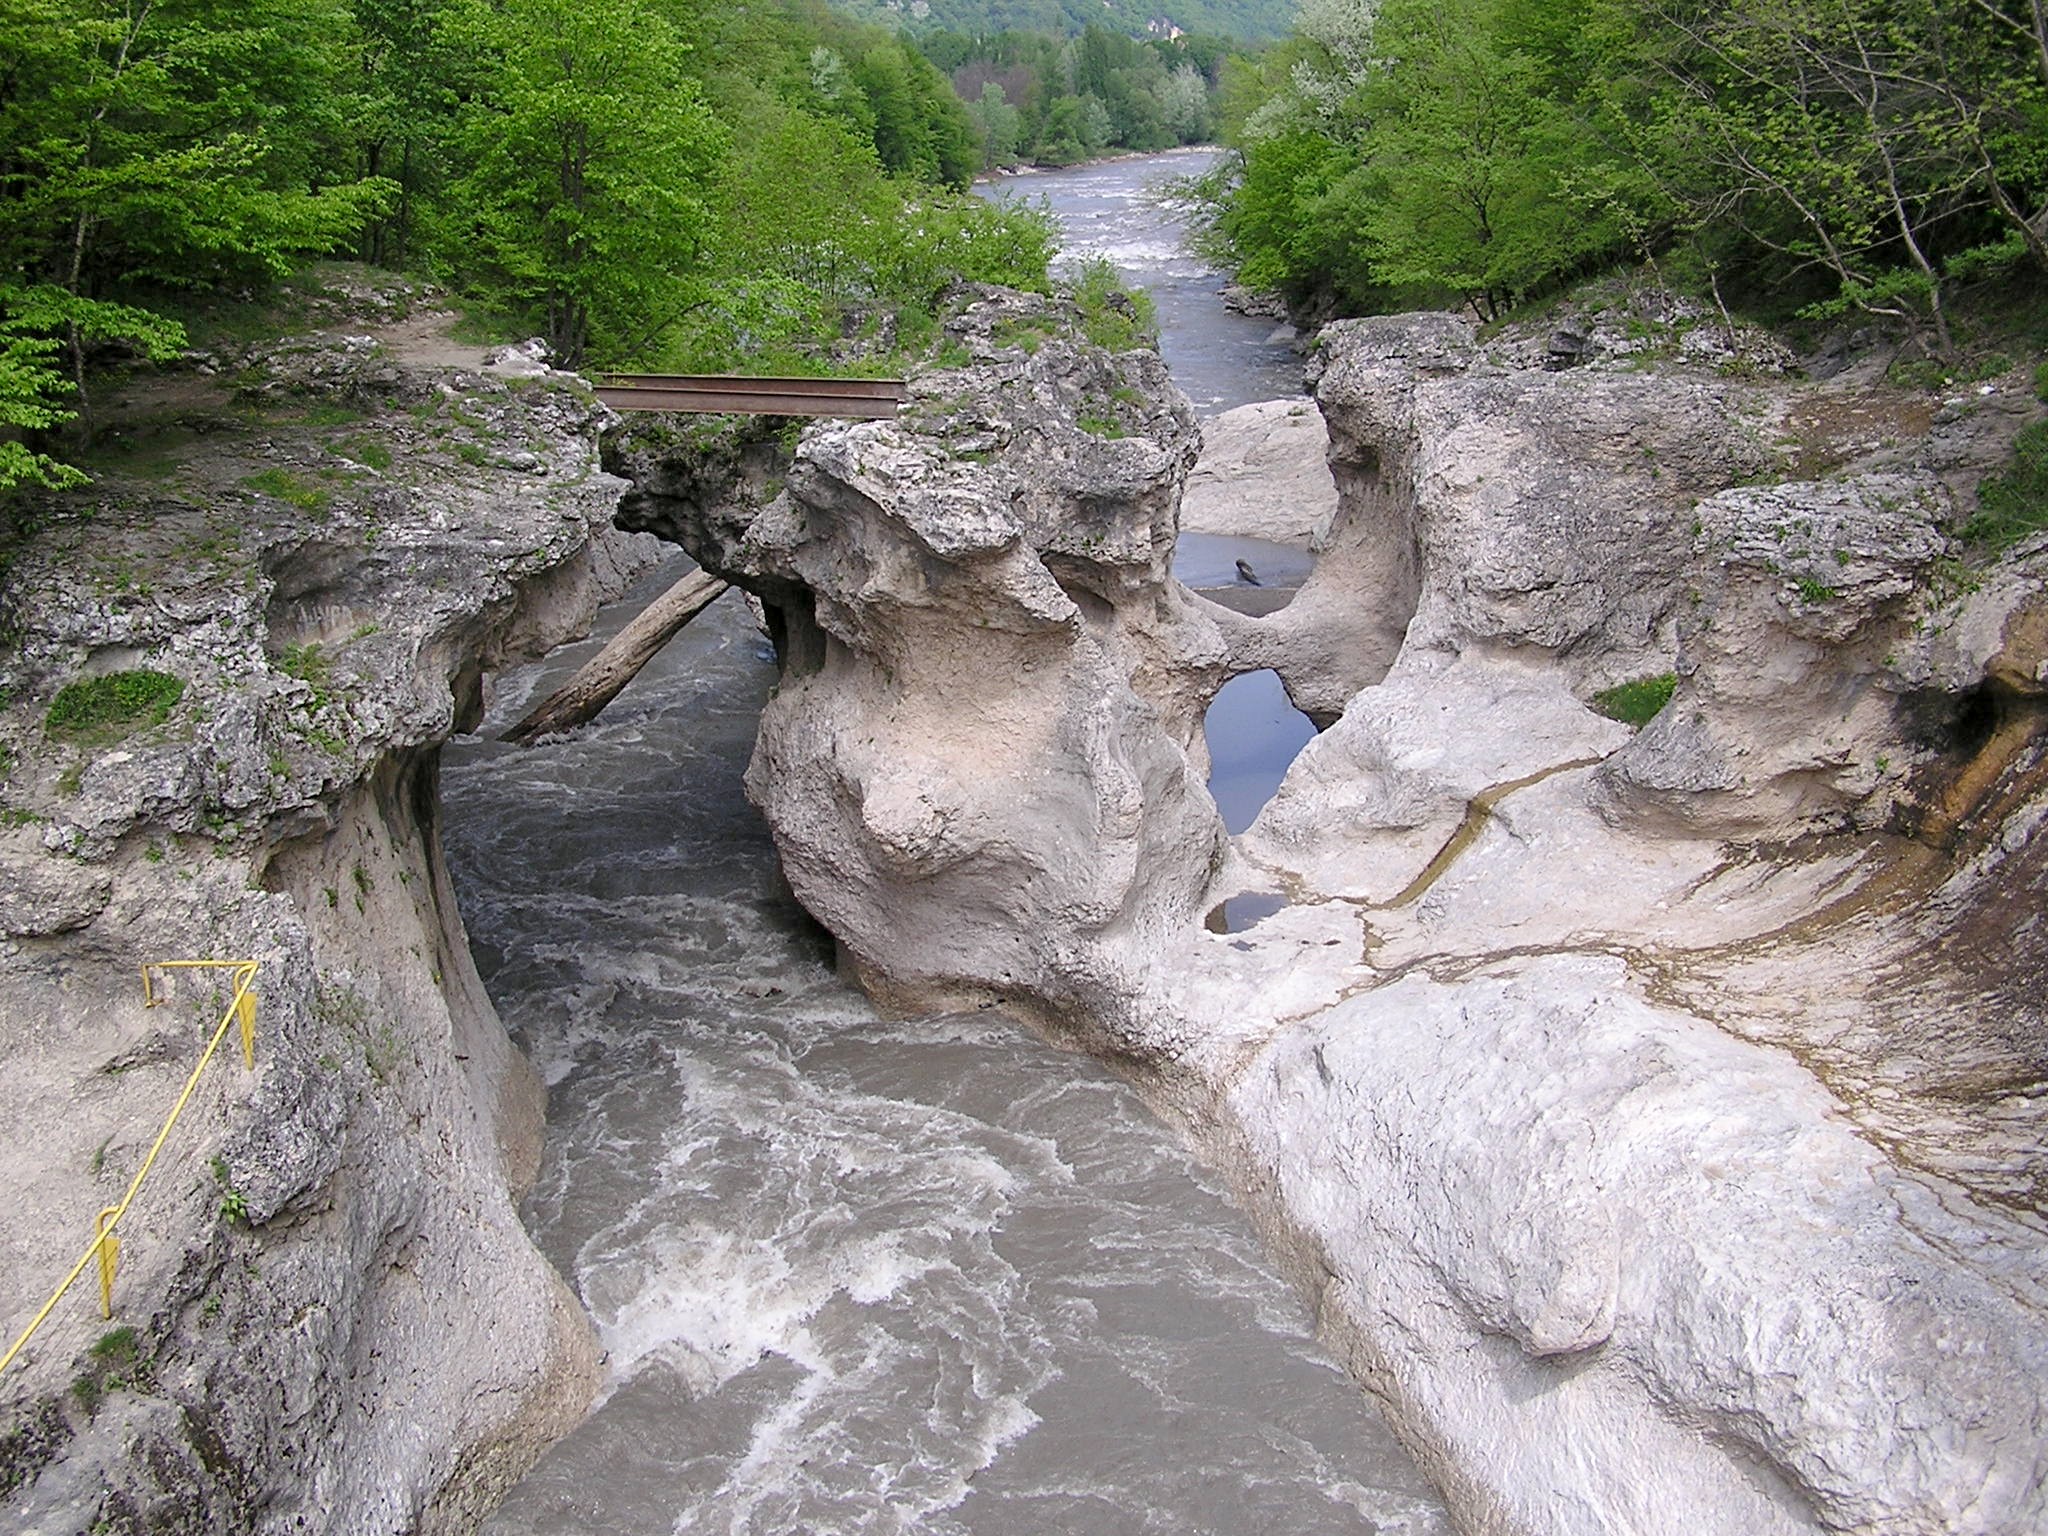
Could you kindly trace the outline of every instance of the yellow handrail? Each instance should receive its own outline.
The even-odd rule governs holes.
[[[120,1242],[113,1229],[129,1209],[231,1024],[240,1023],[245,1067],[253,1069],[256,995],[252,987],[260,965],[254,960],[175,960],[148,963],[142,967],[145,1007],[154,1007],[164,1000],[154,992],[151,980],[152,969],[228,969],[234,972],[234,992],[223,1015],[158,1134],[120,1202],[99,1212],[93,1240],[40,1310],[0,1359],[2,1373],[46,1320],[73,1283],[96,1259],[99,1263],[103,1317],[112,1318],[111,1293]]]

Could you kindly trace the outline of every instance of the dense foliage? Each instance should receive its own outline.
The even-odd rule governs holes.
[[[919,37],[920,51],[947,74],[974,118],[984,166],[997,167],[1028,161],[1049,165],[1067,165],[1113,150],[1150,151],[1209,141],[1215,128],[1212,99],[1232,44],[1213,35],[1142,41],[1093,24],[1069,38],[1017,31],[978,36],[942,30]]]
[[[315,255],[341,254],[430,272],[509,329],[542,331],[567,361],[690,368],[807,366],[860,313],[889,332],[926,323],[935,294],[956,276],[1042,284],[1052,236],[1043,218],[962,195],[983,156],[974,123],[942,73],[895,32],[856,23],[811,0],[737,6],[689,0],[0,0],[0,486],[76,479],[50,451],[50,430],[83,409],[89,367],[107,355],[171,356],[186,343],[177,316],[201,316],[220,295],[258,291]]]
[[[1488,315],[1612,260],[1645,258],[1683,267],[1715,293],[1775,294],[1816,314],[1861,310],[1912,321],[1946,352],[1954,285],[2021,271],[2048,272],[2048,12],[2028,0],[1303,0],[1296,36],[1264,59],[1235,67],[1224,97],[1240,162],[1216,188],[1218,239],[1251,282],[1352,312],[1455,298]]]
[[[1240,39],[1270,39],[1285,34],[1295,10],[1294,0],[924,0],[916,5],[907,0],[834,0],[841,10],[857,17],[916,28],[920,32],[927,27],[983,36],[1008,31],[1066,37],[1080,34],[1089,25],[1104,26],[1128,36],[1170,37],[1182,33],[1209,33]]]

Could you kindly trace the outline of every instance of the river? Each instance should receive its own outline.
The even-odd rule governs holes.
[[[1448,1528],[1436,1498],[1355,1387],[1312,1340],[1309,1319],[1221,1188],[1118,1079],[997,1014],[890,1021],[833,974],[830,943],[786,894],[768,835],[740,785],[773,664],[744,606],[730,595],[683,634],[590,729],[523,752],[489,739],[590,654],[601,636],[502,678],[482,736],[452,743],[444,756],[444,837],[480,968],[500,1011],[551,1087],[543,1172],[525,1213],[536,1239],[588,1305],[609,1358],[598,1408],[513,1491],[486,1529],[499,1535],[684,1532],[965,1536],[1434,1534]],[[1056,208],[1137,207],[1144,184],[1177,156],[1030,177]],[[1227,351],[1195,309],[1162,301],[1171,357]],[[1163,245],[1137,279],[1216,286]],[[1209,296],[1210,322],[1249,334]]]
[[[1062,264],[1105,258],[1151,296],[1159,318],[1161,351],[1176,381],[1203,416],[1247,403],[1303,393],[1303,363],[1285,323],[1234,313],[1219,302],[1225,276],[1183,248],[1181,218],[1156,195],[1161,182],[1202,174],[1213,166],[1220,151],[1198,148],[1108,161],[1056,171],[1031,171],[984,180],[976,190],[991,199],[1047,203],[1064,235]]]

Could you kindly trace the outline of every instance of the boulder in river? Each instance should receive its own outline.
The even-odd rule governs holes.
[[[1320,414],[1308,398],[1256,402],[1224,412],[1203,422],[1203,451],[1188,481],[1181,509],[1180,530],[1255,538],[1312,547],[1325,536],[1337,510],[1336,492],[1327,463],[1328,440]]]

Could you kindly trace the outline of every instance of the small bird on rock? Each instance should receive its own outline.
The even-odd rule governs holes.
[[[1235,567],[1238,578],[1247,584],[1260,585],[1260,580],[1253,568],[1246,560],[1240,558],[1235,561]]]

